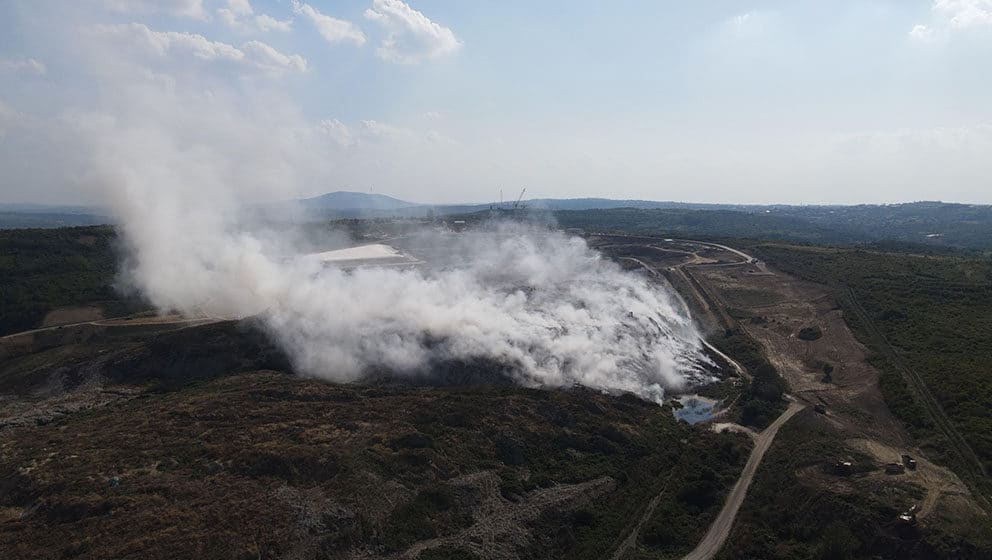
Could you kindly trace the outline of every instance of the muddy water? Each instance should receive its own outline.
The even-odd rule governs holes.
[[[696,395],[685,395],[675,399],[683,406],[673,410],[674,415],[677,420],[684,420],[690,424],[694,424],[712,419],[718,401]]]

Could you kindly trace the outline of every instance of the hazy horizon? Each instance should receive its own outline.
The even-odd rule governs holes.
[[[992,203],[974,203],[949,200],[909,200],[890,202],[851,202],[821,203],[815,202],[793,203],[776,202],[756,203],[721,201],[717,202],[684,200],[623,198],[612,197],[607,195],[600,196],[590,195],[591,196],[533,197],[524,196],[523,201],[544,200],[568,201],[573,200],[597,200],[643,202],[694,205],[727,206],[752,206],[756,207],[777,206],[821,206],[825,207],[842,206],[894,206],[912,204],[954,204],[972,206],[992,206]],[[442,203],[426,200],[413,200],[382,192],[363,192],[342,188],[298,199],[261,201],[263,203],[295,202],[331,194],[343,193],[365,195],[382,195],[406,203],[419,206],[472,206],[499,203],[499,199],[446,202]],[[51,202],[41,203],[28,200],[0,200],[0,207],[15,207],[92,210],[109,211],[109,209],[96,204]],[[508,197],[502,202],[506,205],[511,205],[516,198]]]
[[[241,200],[256,201],[314,196],[349,184],[354,191],[374,190],[402,199],[442,204],[493,201],[501,186],[509,199],[526,185],[532,198],[611,198],[729,204],[847,204],[942,200],[971,204],[992,204],[992,104],[992,74],[979,71],[992,52],[992,0],[841,1],[828,4],[758,1],[723,4],[624,2],[607,6],[584,0],[550,7],[514,1],[488,4],[387,0],[328,2],[219,0],[15,2],[0,5],[0,169],[0,201],[51,204],[99,204],[127,173],[128,159],[159,158],[158,167],[198,167],[237,186]]]

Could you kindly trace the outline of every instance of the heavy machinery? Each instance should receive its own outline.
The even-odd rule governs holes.
[[[914,471],[917,467],[917,463],[915,459],[911,455],[907,454],[903,454],[901,457],[903,465],[907,468]]]
[[[513,203],[512,209],[516,210],[517,209],[523,209],[524,207],[521,202],[522,202],[522,198],[526,191],[526,187],[524,187],[521,191],[520,195],[519,195],[517,200]]]

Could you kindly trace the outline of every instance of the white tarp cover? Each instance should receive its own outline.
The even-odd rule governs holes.
[[[322,262],[370,260],[385,259],[402,258],[404,255],[394,248],[388,245],[382,244],[370,244],[308,255],[308,258],[318,260]]]

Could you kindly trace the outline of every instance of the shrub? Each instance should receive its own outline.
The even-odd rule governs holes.
[[[811,341],[817,340],[822,337],[822,331],[819,327],[815,326],[810,326],[801,328],[798,333],[798,338],[802,340]]]
[[[414,432],[400,436],[391,440],[390,446],[395,449],[406,448],[413,449],[434,448],[434,442],[431,437],[418,432]]]

